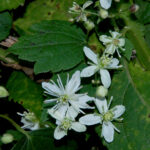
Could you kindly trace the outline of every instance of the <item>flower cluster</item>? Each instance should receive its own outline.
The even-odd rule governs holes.
[[[72,76],[70,80],[68,75],[65,86],[63,84],[59,74],[57,80],[57,84],[52,80],[49,82],[43,82],[41,86],[45,89],[45,93],[51,96],[53,98],[45,100],[45,103],[55,104],[50,108],[48,108],[48,113],[52,118],[56,119],[56,124],[57,126],[54,132],[54,138],[58,140],[62,138],[67,135],[69,130],[73,130],[77,132],[82,132],[86,131],[86,126],[98,124],[102,124],[102,132],[101,134],[107,142],[112,142],[114,138],[114,131],[120,132],[112,123],[112,121],[121,121],[123,118],[119,118],[125,111],[125,107],[122,105],[118,105],[111,109],[109,109],[113,98],[112,96],[108,105],[106,98],[108,90],[111,85],[111,75],[109,70],[121,68],[123,66],[119,64],[119,59],[113,57],[116,51],[120,59],[121,55],[121,52],[124,51],[125,39],[121,37],[121,34],[115,31],[114,32],[110,31],[111,36],[103,35],[100,36],[99,39],[105,47],[104,53],[100,55],[95,53],[89,48],[85,46],[83,49],[85,56],[89,59],[88,66],[84,68],[81,72],[78,69]],[[98,73],[100,76],[100,82],[96,82],[101,85],[97,89],[95,97],[91,97],[86,93],[78,93],[81,88],[82,88],[81,83],[81,78],[89,77],[93,76]],[[90,24],[88,19],[89,11],[85,10],[88,7],[94,3],[91,1],[87,1],[82,7],[75,2],[73,3],[73,7],[69,8],[69,12],[78,15],[75,19],[77,22],[82,21],[82,22]],[[85,114],[84,109],[94,109],[95,107],[90,106],[87,102],[93,102],[96,106],[99,112],[100,113],[89,114]],[[105,12],[111,5],[112,0],[100,0],[101,10],[103,9]],[[77,120],[78,114],[85,115]]]
[[[113,69],[117,69],[123,66],[119,64],[119,59],[113,58],[113,54],[121,47],[124,46],[125,42],[123,38],[120,38],[120,34],[116,32],[111,32],[112,38],[105,35],[100,36],[100,39],[106,47],[104,52],[101,57],[97,54],[93,52],[90,48],[86,47],[83,48],[86,57],[90,60],[89,65],[80,72],[77,70],[72,76],[69,80],[69,74],[67,78],[66,85],[64,86],[59,75],[58,74],[57,84],[52,80],[49,82],[43,82],[41,86],[45,89],[45,93],[53,97],[53,98],[45,100],[45,103],[55,103],[54,106],[48,109],[48,113],[56,120],[56,124],[57,126],[54,132],[54,138],[58,140],[62,138],[67,135],[68,131],[72,129],[77,132],[83,132],[87,130],[85,125],[89,125],[102,124],[102,137],[108,142],[112,142],[114,138],[114,131],[121,132],[111,123],[113,120],[121,122],[122,118],[118,119],[125,111],[125,107],[122,105],[118,105],[113,108],[109,110],[110,105],[112,100],[112,96],[108,105],[105,97],[111,84],[111,76],[108,70]],[[98,98],[91,97],[87,95],[87,93],[78,94],[77,92],[82,88],[81,83],[81,78],[86,77],[90,77],[99,72],[102,85],[96,91]],[[91,101],[94,102],[99,112],[100,113],[88,114],[83,116],[76,122],[76,118],[79,113],[85,114],[84,109],[92,109],[96,108],[91,106],[87,103]]]
[[[94,52],[85,45],[83,49],[85,55],[90,61],[87,62],[88,66],[84,67],[81,72],[78,69],[69,79],[69,73],[66,80],[66,84],[64,85],[59,75],[58,74],[57,83],[52,80],[49,82],[42,82],[42,87],[45,91],[43,92],[51,97],[51,98],[45,100],[44,103],[49,104],[53,107],[48,108],[47,112],[50,116],[56,120],[56,126],[54,133],[54,138],[58,140],[62,138],[67,135],[69,130],[73,130],[77,132],[85,132],[87,126],[98,124],[102,124],[102,131],[101,136],[109,143],[114,140],[114,131],[121,132],[113,125],[112,121],[121,121],[124,119],[119,117],[125,112],[125,106],[121,105],[118,105],[110,109],[110,107],[113,97],[111,97],[109,103],[107,102],[106,98],[108,90],[111,85],[111,77],[110,70],[115,70],[122,67],[119,62],[122,52],[125,51],[125,40],[120,33],[114,31],[110,31],[110,36],[106,35],[102,35],[98,38],[106,48],[102,54],[98,54]],[[92,97],[88,96],[88,93],[79,93],[80,89],[82,88],[81,83],[81,78],[87,78],[93,76],[98,73],[100,76],[100,82],[95,83],[101,84],[96,91],[96,96]],[[85,23],[91,22],[87,17],[89,13],[85,9],[94,3],[91,1],[87,1],[81,8],[75,1],[72,6],[69,10],[70,13],[77,14],[76,21],[82,21]],[[39,122],[33,113],[24,112],[23,114],[17,113],[22,116],[21,121],[24,125],[21,127],[25,129],[35,130],[39,128]],[[112,0],[99,0],[101,7],[105,10],[110,8]],[[95,110],[95,113],[87,114],[85,113],[85,109],[89,109],[94,110],[95,106],[90,106],[95,103],[98,113]],[[116,59],[113,55],[117,53],[116,57],[120,57]],[[77,118],[79,114],[82,115],[79,119]],[[92,102],[90,105],[89,102]]]

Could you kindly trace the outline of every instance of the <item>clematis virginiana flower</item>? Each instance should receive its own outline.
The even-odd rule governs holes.
[[[69,13],[75,14],[79,15],[76,19],[77,22],[82,21],[86,22],[87,20],[87,13],[85,11],[86,8],[90,6],[93,2],[92,1],[88,1],[84,3],[82,7],[79,6],[81,5],[79,5],[75,2],[73,2],[73,7],[69,8]]]
[[[70,107],[69,107],[67,112],[62,109],[62,108],[58,111],[53,110],[55,109],[49,109],[48,112],[52,117],[56,119],[56,122],[57,126],[54,132],[54,138],[58,140],[59,140],[65,136],[67,135],[69,129],[70,130],[72,129],[77,132],[82,132],[86,131],[86,126],[76,121],[75,122],[75,118],[78,114],[74,109],[72,106]]]
[[[122,67],[121,65],[119,66],[118,67],[119,61],[119,60],[115,58],[111,57],[108,56],[110,55],[103,55],[102,57],[98,58],[98,55],[97,55],[91,50],[87,47],[84,47],[84,52],[87,58],[91,60],[93,62],[88,64],[90,64],[91,65],[83,69],[81,73],[81,77],[89,77],[93,75],[97,72],[99,72],[101,77],[102,84],[103,84],[105,88],[109,88],[109,87],[111,83],[111,78],[109,72],[108,73],[107,69],[116,69]]]
[[[123,48],[125,44],[125,40],[124,38],[120,38],[121,36],[121,34],[117,32],[114,32],[110,31],[110,33],[112,37],[105,35],[101,35],[99,39],[100,39],[100,42],[101,40],[106,47],[105,52],[105,53],[113,55],[115,52],[115,50],[120,58],[121,56],[119,52],[119,50],[125,51],[125,49]]]
[[[16,113],[21,116],[21,121],[24,125],[20,128],[32,130],[36,130],[40,128],[39,122],[34,113],[32,112],[27,112],[19,113],[20,112]]]
[[[112,0],[99,0],[100,2],[101,7],[105,9],[109,9],[111,6]]]
[[[81,113],[79,112],[85,113],[80,109],[91,109],[95,108],[90,106],[86,103],[89,101],[91,101],[95,99],[91,97],[90,97],[86,94],[76,94],[76,92],[80,90],[82,88],[80,85],[80,71],[76,71],[72,76],[72,77],[69,81],[69,74],[68,76],[66,84],[66,86],[64,87],[61,80],[59,76],[58,77],[57,81],[58,85],[53,81],[49,82],[44,82],[42,83],[42,87],[46,90],[45,93],[50,95],[56,98],[45,100],[45,103],[49,103],[56,102],[56,105],[51,108],[56,110],[62,109],[66,112],[68,110],[69,106],[72,106],[77,113]]]
[[[102,131],[101,136],[109,143],[113,141],[114,139],[114,131],[120,132],[111,122],[114,120],[118,121],[122,121],[123,119],[124,118],[119,118],[125,111],[125,107],[122,105],[118,105],[109,110],[110,105],[112,100],[112,96],[111,99],[108,105],[106,99],[102,100],[98,99],[95,99],[95,103],[97,107],[100,114],[94,113],[96,114],[89,114],[84,116],[79,119],[79,122],[86,125],[91,125],[100,124],[98,123],[102,124]]]

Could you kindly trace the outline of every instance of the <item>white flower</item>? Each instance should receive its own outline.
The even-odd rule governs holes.
[[[119,118],[125,111],[125,107],[122,105],[118,105],[109,110],[110,105],[112,100],[112,96],[111,99],[108,105],[106,99],[102,100],[98,99],[95,99],[95,103],[97,107],[100,114],[89,114],[84,116],[79,119],[79,122],[83,124],[88,125],[102,124],[102,132],[101,136],[104,137],[105,140],[110,143],[111,142],[114,140],[114,130],[117,130],[115,131],[120,132],[111,122],[114,120],[118,121],[122,121],[123,119],[124,118]]]
[[[63,110],[65,109],[61,109],[58,111],[53,110],[55,109],[49,109],[48,112],[52,117],[56,119],[56,122],[57,126],[54,132],[54,138],[58,140],[62,138],[67,135],[68,130],[71,130],[72,129],[77,132],[82,132],[86,131],[86,126],[80,123],[75,121],[75,118],[78,114],[74,109],[72,106],[70,108],[69,106],[67,113],[65,113],[67,112]]]
[[[84,3],[82,7],[79,6],[81,5],[79,5],[75,2],[73,2],[73,7],[69,8],[69,13],[71,13],[79,15],[76,19],[77,22],[82,21],[86,22],[87,20],[87,13],[85,11],[86,8],[90,6],[93,2],[92,1],[88,1]]]
[[[91,65],[83,69],[81,73],[81,77],[89,77],[93,75],[97,72],[99,72],[101,76],[101,80],[103,85],[104,85],[105,88],[109,88],[109,87],[111,83],[111,78],[109,72],[108,73],[107,69],[116,69],[121,67],[123,66],[118,66],[119,62],[119,60],[115,58],[110,57],[107,55],[103,55],[102,57],[98,58],[98,55],[97,55],[91,50],[87,47],[84,47],[84,52],[86,56],[87,57],[94,63],[88,63]]]
[[[51,83],[45,82],[42,83],[42,87],[47,91],[44,92],[52,96],[56,97],[57,98],[46,100],[45,103],[57,102],[56,103],[56,105],[52,108],[56,110],[62,109],[66,110],[64,111],[66,112],[70,105],[74,108],[77,113],[81,112],[84,113],[81,109],[91,109],[95,108],[90,106],[86,103],[89,101],[91,101],[95,99],[91,97],[90,97],[86,94],[74,94],[81,89],[80,82],[80,71],[76,71],[72,76],[72,77],[69,81],[69,74],[68,76],[66,86],[64,87],[61,80],[59,76],[58,77],[57,81],[58,85],[56,85],[54,81],[51,81]]]
[[[111,54],[111,55],[115,53],[116,50],[118,55],[120,57],[121,57],[119,51],[120,48],[123,52],[124,51],[126,50],[123,48],[125,44],[125,40],[124,38],[120,38],[121,36],[121,34],[117,32],[111,32],[110,30],[110,33],[112,37],[105,35],[100,36],[100,42],[101,40],[106,47],[105,53],[110,54]]]
[[[100,0],[101,7],[105,9],[109,9],[111,6],[112,0]]]
[[[25,129],[36,130],[40,128],[39,122],[34,113],[32,112],[26,112],[20,113],[18,112],[17,114],[23,117],[21,117],[21,122],[24,124],[21,128]]]

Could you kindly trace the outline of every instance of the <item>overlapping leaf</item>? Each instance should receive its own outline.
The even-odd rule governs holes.
[[[70,16],[68,12],[69,7],[72,7],[72,4],[74,0],[55,0],[51,1],[45,0],[34,0],[34,1],[30,3],[27,7],[26,13],[25,14],[23,18],[20,18],[15,21],[14,25],[16,26],[16,30],[21,34],[23,33],[21,32],[28,32],[28,28],[33,24],[37,23],[43,20],[68,20]],[[82,4],[87,0],[75,0],[78,2]]]
[[[18,43],[17,43],[8,50],[15,54],[19,55],[19,58],[25,60],[32,62],[36,62],[34,67],[34,71],[36,74],[49,71],[56,72],[63,70],[66,70],[72,68],[78,64],[83,60],[83,54],[82,50],[85,43],[85,36],[82,30],[74,26],[67,22],[63,21],[43,21],[43,22],[32,27],[32,31],[34,31],[34,35],[25,36],[20,38]]]
[[[9,92],[10,96],[9,97],[10,101],[12,99],[17,102],[21,104],[27,109],[34,112],[37,116],[38,117],[40,117],[42,107],[43,97],[42,98],[43,91],[40,85],[37,84],[26,76],[21,72],[13,72],[10,77],[7,83],[7,88]]]
[[[149,141],[150,137],[150,127],[149,129],[150,123],[150,116],[149,118],[150,110],[150,94],[148,88],[149,90],[150,82],[150,72],[145,72],[138,66],[130,64],[129,67],[129,71],[127,65],[125,62],[124,67],[125,65],[125,70],[121,72],[116,74],[113,79],[112,85],[110,90],[109,93],[110,96],[114,96],[113,104],[112,105],[122,104],[126,107],[126,111],[123,117],[124,117],[123,123],[115,123],[116,127],[120,129],[121,133],[120,134],[116,132],[115,133],[115,137],[113,142],[109,144],[107,144],[108,149],[111,150],[117,150],[115,149],[124,150],[146,150],[150,149],[150,145]]]
[[[15,9],[19,6],[24,4],[25,0],[0,0],[0,11],[8,10]]]

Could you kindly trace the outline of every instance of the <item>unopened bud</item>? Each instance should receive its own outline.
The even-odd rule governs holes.
[[[0,86],[0,98],[7,97],[9,94],[7,90],[2,86]]]
[[[3,135],[1,139],[2,143],[4,144],[8,144],[12,142],[13,142],[14,138],[12,134],[7,133],[3,134]]]
[[[84,26],[85,24],[85,28],[89,31],[92,30],[95,26],[95,25],[92,21],[88,20],[86,22],[85,20]]]
[[[108,11],[104,9],[100,9],[100,13],[99,11],[101,18],[106,19],[108,16]]]
[[[133,13],[137,12],[139,9],[139,5],[135,4],[133,4],[130,8],[130,12]]]
[[[105,97],[105,95],[106,97],[108,93],[108,89],[103,86],[99,86],[96,91],[96,95],[101,98]]]

